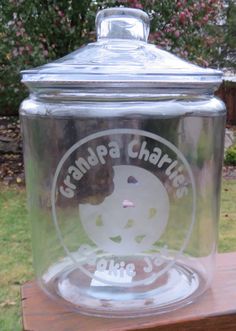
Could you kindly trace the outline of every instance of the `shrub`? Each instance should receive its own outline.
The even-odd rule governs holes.
[[[220,32],[216,27],[223,4],[223,0],[196,1],[192,0],[168,0],[164,1],[154,0],[122,0],[118,1],[90,0],[10,0],[0,3],[0,36],[1,40],[0,47],[0,113],[16,113],[20,102],[26,96],[26,90],[20,83],[19,70],[34,67],[53,60],[62,56],[84,44],[95,39],[94,26],[94,20],[97,11],[103,8],[121,5],[144,9],[152,16],[150,40],[154,43],[185,58],[205,66],[214,64],[221,39]]]
[[[227,149],[225,155],[224,161],[225,165],[227,165],[236,166],[236,144],[232,146]]]

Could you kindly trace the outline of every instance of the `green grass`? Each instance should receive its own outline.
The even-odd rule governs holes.
[[[15,331],[22,330],[21,324],[20,295],[20,285],[33,277],[32,268],[30,234],[25,203],[25,191],[13,188],[5,188],[1,186],[0,189],[0,331]]]
[[[20,285],[33,278],[31,245],[30,238],[30,226],[28,220],[26,209],[25,192],[23,189],[11,188],[6,188],[0,185],[0,331],[18,331],[22,330],[21,321],[20,294]],[[236,181],[223,181],[221,211],[219,245],[219,252],[236,251]]]
[[[219,252],[223,252],[236,251],[236,180],[224,180],[223,184],[221,196],[221,211],[220,215],[219,238],[219,244],[218,246]]]

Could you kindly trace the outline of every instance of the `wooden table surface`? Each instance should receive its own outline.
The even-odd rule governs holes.
[[[236,331],[236,253],[227,253],[217,255],[217,270],[212,287],[193,304],[173,312],[151,317],[123,319],[109,319],[83,316],[77,313],[71,312],[47,297],[38,287],[34,281],[27,283],[22,286],[22,306],[24,331],[127,331],[143,330],[170,331],[201,331],[199,330],[214,331],[224,330],[231,331]]]

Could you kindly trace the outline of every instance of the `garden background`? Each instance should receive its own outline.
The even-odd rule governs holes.
[[[145,10],[151,16],[151,28],[149,41],[190,61],[205,67],[222,68],[226,73],[234,74],[236,66],[235,60],[236,50],[236,1],[210,0],[206,1],[200,0],[145,0],[110,1],[90,0],[0,0],[0,158],[0,266],[0,331],[16,331],[21,330],[19,295],[19,285],[33,277],[30,237],[30,226],[27,218],[22,153],[22,147],[18,117],[18,111],[20,103],[27,95],[26,89],[20,82],[20,70],[38,66],[63,56],[84,44],[95,40],[94,22],[97,11],[104,8],[122,5]],[[236,152],[234,132],[234,127],[230,127],[230,148],[226,154],[222,195],[219,250],[223,252],[236,250],[236,211],[235,207],[236,195]]]

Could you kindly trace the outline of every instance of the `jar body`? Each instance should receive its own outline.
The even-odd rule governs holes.
[[[23,131],[27,190],[29,207],[32,223],[33,251],[36,274],[40,284],[45,291],[83,313],[106,316],[124,316],[149,315],[174,309],[191,302],[208,288],[213,275],[217,240],[220,190],[225,118],[225,108],[222,102],[212,97],[171,99],[166,98],[153,101],[67,101],[49,102],[38,99],[23,101],[20,112]]]

